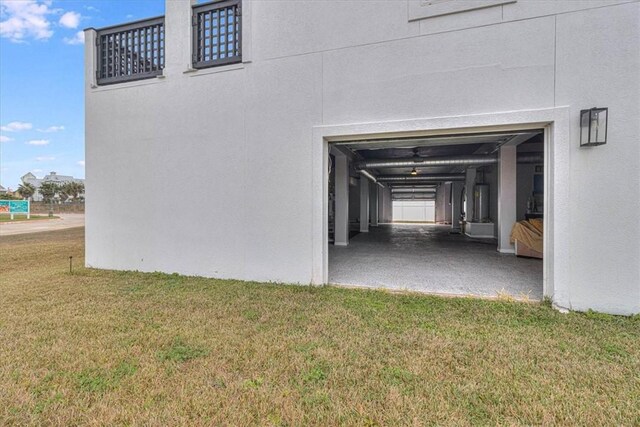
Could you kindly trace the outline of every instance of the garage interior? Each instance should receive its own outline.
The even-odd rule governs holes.
[[[489,297],[509,296],[514,298],[540,300],[543,294],[542,229],[544,201],[544,130],[534,130],[477,134],[457,134],[423,137],[378,139],[332,142],[330,146],[329,194],[328,198],[329,282],[335,284],[432,293]],[[515,225],[515,246],[510,238]],[[533,241],[527,237],[534,233]]]

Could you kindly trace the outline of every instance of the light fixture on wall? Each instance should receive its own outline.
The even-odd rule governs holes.
[[[418,173],[415,167],[414,167],[410,173],[410,175],[414,176],[418,175]]]
[[[580,146],[594,146],[606,144],[607,140],[608,108],[594,108],[580,111]]]

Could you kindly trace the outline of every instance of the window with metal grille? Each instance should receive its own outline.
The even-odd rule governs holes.
[[[222,0],[195,6],[193,8],[193,68],[204,68],[241,62],[241,0]]]
[[[161,74],[164,67],[164,17],[159,17],[117,26],[105,28],[97,31],[97,84],[103,85],[156,77]]]

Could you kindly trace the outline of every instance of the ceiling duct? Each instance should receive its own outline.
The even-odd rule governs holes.
[[[420,158],[416,157],[408,159],[386,160],[369,160],[360,162],[356,165],[359,169],[366,168],[373,168],[377,169],[386,168],[415,167],[459,166],[479,166],[496,163],[497,159],[493,156],[449,156],[444,157]]]
[[[434,193],[438,190],[435,187],[431,188],[416,188],[406,187],[404,188],[393,188],[392,187],[391,192],[395,194],[398,193],[430,193]]]
[[[418,195],[397,195],[393,194],[392,200],[399,201],[435,201],[435,197],[424,196]]]
[[[520,164],[543,164],[544,162],[544,157],[543,153],[520,153],[517,157],[517,162]]]
[[[384,185],[377,181],[376,177],[375,177],[367,171],[365,170],[360,170],[359,172],[364,176],[370,180],[374,183],[378,184],[379,186],[384,187]]]
[[[461,181],[465,180],[465,174],[425,174],[423,175],[414,176],[394,175],[380,176],[376,179],[380,182],[389,183],[400,183],[431,182],[454,181]]]
[[[438,183],[428,183],[424,184],[418,183],[417,184],[411,183],[392,183],[392,188],[399,189],[437,189],[439,185]]]
[[[432,200],[436,198],[434,194],[424,193],[393,193],[393,198],[397,198],[424,199]]]
[[[499,163],[497,157],[485,155],[472,155],[468,156],[449,156],[441,157],[421,158],[417,157],[405,159],[385,160],[367,160],[359,162],[356,166],[358,169],[371,168],[375,169],[394,168],[409,167],[413,168],[418,167],[460,166],[481,166]],[[539,153],[522,153],[518,155],[518,163],[542,163],[544,160],[543,155]]]

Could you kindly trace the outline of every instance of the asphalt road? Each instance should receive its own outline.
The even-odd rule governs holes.
[[[56,214],[60,218],[28,221],[6,222],[0,223],[0,236],[4,236],[39,232],[59,230],[64,229],[84,226],[85,222],[85,214]]]

